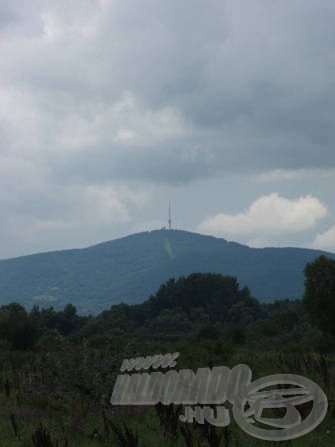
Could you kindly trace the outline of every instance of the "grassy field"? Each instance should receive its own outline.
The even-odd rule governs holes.
[[[0,373],[1,386],[0,403],[0,445],[6,447],[44,447],[143,446],[257,446],[269,445],[312,446],[335,446],[335,360],[333,356],[298,353],[293,354],[270,350],[261,352],[244,348],[226,350],[224,341],[220,339],[214,342],[191,343],[187,340],[174,342],[161,340],[157,343],[147,339],[139,339],[133,336],[104,347],[90,347],[85,341],[77,346],[66,346],[53,351],[42,352],[0,351],[1,368]],[[180,352],[176,369],[189,368],[195,371],[200,367],[227,366],[231,368],[240,363],[248,364],[253,373],[253,380],[272,374],[284,373],[299,374],[316,382],[326,394],[329,404],[327,416],[317,428],[302,437],[278,443],[260,440],[245,433],[235,422],[232,415],[230,424],[226,428],[216,427],[209,424],[191,424],[179,421],[179,415],[184,413],[183,405],[130,406],[112,406],[109,401],[118,372],[123,359],[138,355],[149,355],[176,351]],[[231,409],[229,402],[225,407]]]

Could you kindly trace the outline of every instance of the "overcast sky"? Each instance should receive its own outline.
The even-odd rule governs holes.
[[[334,0],[49,0],[0,0],[0,258],[58,249],[80,247],[167,225],[168,202],[171,198],[173,227],[218,236],[252,246],[294,246],[320,248],[335,252],[335,6]]]

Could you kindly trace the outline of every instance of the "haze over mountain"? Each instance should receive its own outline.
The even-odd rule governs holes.
[[[334,254],[311,249],[295,248],[253,248],[223,239],[184,231],[163,229],[139,233],[82,249],[64,250],[19,257],[0,261],[0,304],[16,301],[30,307],[34,304],[60,309],[70,302],[77,306],[79,312],[94,314],[119,302],[138,303],[146,299],[157,290],[160,285],[172,277],[177,278],[195,272],[210,272],[236,276],[241,286],[248,286],[253,296],[262,301],[286,298],[294,299],[302,297],[304,281],[303,270],[306,263],[323,254],[335,258]]]

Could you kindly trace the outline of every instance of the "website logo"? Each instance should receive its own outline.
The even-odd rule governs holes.
[[[223,404],[227,402],[232,403],[232,414],[237,424],[250,435],[263,440],[276,441],[290,440],[307,434],[320,424],[326,415],[328,406],[327,397],[316,383],[302,376],[291,374],[278,374],[267,376],[252,382],[252,370],[245,364],[240,364],[230,369],[225,366],[199,368],[196,373],[189,369],[182,369],[178,371],[171,369],[165,373],[159,371],[118,375],[110,401],[112,405],[157,405],[160,401],[163,405],[178,404],[185,405],[185,413],[178,418],[183,422],[204,424],[206,422],[219,427],[226,427],[230,422],[230,412]],[[143,357],[125,359],[122,364],[121,372],[175,367],[179,352]],[[298,406],[311,401],[313,405],[308,416],[303,419]],[[281,417],[274,416],[277,408],[286,408],[286,414]],[[272,409],[274,417],[266,417],[262,415],[265,409]],[[268,429],[257,426],[257,422],[263,426],[269,427]]]

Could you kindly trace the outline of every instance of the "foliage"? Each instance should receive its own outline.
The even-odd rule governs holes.
[[[317,382],[328,396],[329,408],[326,419],[313,433],[296,440],[291,445],[309,447],[320,445],[325,447],[334,445],[335,398],[334,357],[335,341],[315,327],[308,319],[300,301],[279,300],[273,303],[260,303],[251,296],[248,288],[240,288],[236,277],[198,273],[187,276],[168,280],[145,303],[133,305],[123,304],[115,305],[94,317],[78,316],[75,306],[69,304],[62,310],[33,308],[28,314],[21,305],[14,303],[0,307],[0,384],[3,391],[0,395],[0,445],[24,447],[48,446],[59,447],[96,447],[100,445],[121,445],[153,447],[158,445],[179,447],[188,446],[258,446],[261,442],[247,435],[232,422],[226,429],[206,424],[187,424],[178,420],[184,409],[177,405],[163,406],[110,406],[110,396],[123,359],[169,352],[180,352],[176,369],[221,366],[232,367],[240,363],[248,364],[253,372],[253,380],[275,373],[288,373],[301,375]]]
[[[320,255],[314,262],[307,264],[304,271],[306,276],[305,285],[305,293],[303,299],[303,304],[310,315],[317,323],[321,330],[332,335],[335,335],[335,260]]]
[[[35,341],[37,335],[37,331],[23,306],[17,303],[11,303],[11,304],[0,307],[0,338],[2,342],[7,342],[11,348],[15,350],[20,349],[27,349],[32,347]]]

